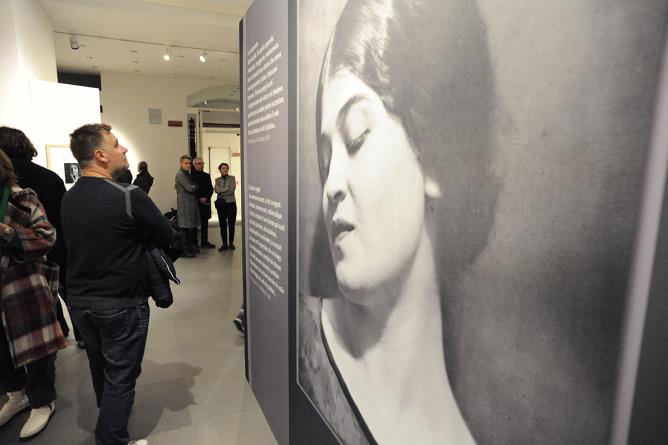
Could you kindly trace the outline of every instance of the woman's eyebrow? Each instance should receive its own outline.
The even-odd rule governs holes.
[[[339,111],[337,118],[337,128],[341,130],[344,124],[345,118],[350,109],[358,103],[367,99],[366,95],[358,94],[349,98],[341,108]]]

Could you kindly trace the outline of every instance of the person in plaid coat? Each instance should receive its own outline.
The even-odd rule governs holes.
[[[11,160],[0,150],[0,245],[0,310],[1,316],[0,331],[0,387],[7,392],[9,399],[0,410],[0,425],[6,423],[18,413],[28,408],[32,408],[30,416],[20,433],[20,438],[25,439],[38,433],[46,426],[55,408],[55,352],[66,346],[55,312],[58,269],[55,264],[47,262],[46,255],[55,243],[56,233],[34,191],[17,187]]]

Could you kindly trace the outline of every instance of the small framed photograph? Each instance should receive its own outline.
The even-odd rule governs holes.
[[[63,180],[67,189],[71,187],[82,174],[81,168],[71,152],[69,145],[59,144],[46,144],[47,162],[47,168],[57,173]]]

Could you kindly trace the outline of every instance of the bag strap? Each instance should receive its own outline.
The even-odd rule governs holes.
[[[8,205],[9,195],[10,190],[9,186],[7,186],[3,188],[2,193],[0,197],[0,221],[1,223],[4,219]]]
[[[126,213],[130,218],[134,219],[132,212],[131,199],[130,192],[138,187],[134,185],[123,186],[116,182],[108,179],[103,179],[108,183],[124,193],[125,197],[125,207]]]

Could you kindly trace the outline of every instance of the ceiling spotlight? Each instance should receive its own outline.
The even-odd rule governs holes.
[[[171,59],[170,51],[169,46],[165,51],[164,56],[163,54],[163,59],[166,61],[170,61]]]
[[[72,50],[78,50],[80,47],[76,36],[74,35],[70,35],[69,42],[70,40],[70,46]]]
[[[207,60],[207,53],[205,50],[199,57],[200,62],[205,63]]]

